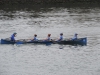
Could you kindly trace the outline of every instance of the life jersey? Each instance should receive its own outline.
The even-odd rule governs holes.
[[[15,38],[14,33],[11,37],[11,41],[15,41]]]

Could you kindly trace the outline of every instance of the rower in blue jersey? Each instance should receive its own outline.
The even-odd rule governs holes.
[[[51,41],[51,37],[50,39],[51,34],[48,34],[48,36],[46,40],[44,41]]]
[[[15,39],[17,33],[13,33],[11,36],[11,41],[15,41],[13,42],[17,41]]]
[[[59,37],[58,41],[62,41],[63,39],[63,33],[60,33],[60,39]]]
[[[32,41],[38,41],[37,36],[35,33],[34,38]]]
[[[77,40],[77,35],[79,34],[75,33],[73,38],[71,39],[73,40]]]

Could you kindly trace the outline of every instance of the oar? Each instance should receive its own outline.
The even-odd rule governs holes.
[[[48,46],[52,44],[53,43],[46,43],[46,46]]]
[[[24,44],[24,42],[20,41],[18,42],[14,43],[16,44]]]
[[[53,44],[56,44],[58,42],[52,39],[51,40]]]
[[[16,43],[14,44],[25,44],[26,43],[26,39],[19,39],[21,40],[16,40]],[[27,40],[28,40],[28,39],[27,38]]]

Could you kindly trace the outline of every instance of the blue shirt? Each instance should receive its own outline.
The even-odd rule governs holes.
[[[60,39],[57,41],[62,41],[63,40],[63,36],[60,36]]]
[[[14,33],[11,37],[11,41],[15,41],[15,38]]]
[[[77,40],[77,35],[73,35],[75,36],[71,39],[73,40]]]
[[[49,38],[48,36],[47,41],[50,41],[50,37]]]
[[[38,40],[35,36],[33,40],[36,41]]]

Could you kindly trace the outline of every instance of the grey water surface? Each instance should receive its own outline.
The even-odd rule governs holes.
[[[88,41],[87,46],[79,46],[61,45],[53,44],[49,46],[43,45],[26,44],[24,45],[0,45],[0,75],[100,75],[100,8],[98,7],[59,7],[52,6],[52,7],[43,6],[45,7],[37,6],[37,7],[33,5],[33,6],[26,7],[22,6],[18,6],[12,7],[14,6],[8,6],[0,7],[0,39],[10,37],[12,33],[17,32],[17,36],[16,39],[29,39],[33,38],[34,34],[38,34],[38,39],[44,39],[46,38],[48,33],[51,33],[51,38],[56,39],[58,39],[61,32],[64,34],[64,39],[68,39],[73,37],[74,33],[79,33],[78,38],[87,37]],[[62,47],[61,49],[59,48]]]

